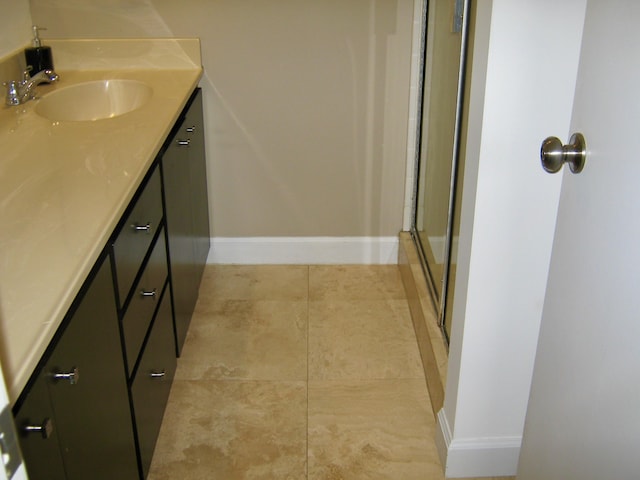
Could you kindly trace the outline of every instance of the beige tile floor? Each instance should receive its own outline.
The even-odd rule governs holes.
[[[433,439],[435,426],[410,316],[397,266],[208,266],[205,272],[199,299],[177,371],[149,475],[149,480],[311,479],[316,480],[358,479],[439,480],[444,478]]]

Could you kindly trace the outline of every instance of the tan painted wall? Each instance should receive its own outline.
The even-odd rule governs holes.
[[[31,20],[28,0],[0,0],[0,57],[3,57],[27,45],[29,41],[31,33]]]
[[[395,236],[402,226],[411,49],[413,0],[141,0],[133,3],[110,0],[30,0],[34,22],[48,26],[48,37],[109,37],[170,36],[201,38],[205,77],[201,83],[204,87],[212,213],[212,235],[217,237],[272,236]]]

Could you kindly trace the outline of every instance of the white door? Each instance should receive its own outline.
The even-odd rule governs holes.
[[[565,165],[557,226],[538,349],[517,479],[605,480],[640,479],[640,1],[588,0],[582,48],[571,130],[585,135],[588,151],[587,162],[582,173],[574,176]],[[562,137],[565,132],[548,132]]]

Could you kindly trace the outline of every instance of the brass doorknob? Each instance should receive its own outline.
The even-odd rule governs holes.
[[[568,163],[572,173],[580,173],[584,167],[586,159],[586,143],[584,137],[581,133],[574,133],[571,137],[569,145],[563,145],[560,139],[556,137],[547,137],[541,145],[540,156],[543,169],[550,173],[557,173],[562,168],[563,164]]]

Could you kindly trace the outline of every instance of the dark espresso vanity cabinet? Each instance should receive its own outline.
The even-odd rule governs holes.
[[[147,475],[162,421],[163,416],[176,368],[176,358],[174,352],[174,341],[173,319],[169,292],[167,287],[161,298],[158,310],[149,334],[144,351],[131,386],[131,391],[137,429],[139,449],[143,479]]]
[[[84,480],[88,478],[109,480],[115,478],[126,480],[139,479],[133,427],[128,397],[128,387],[123,365],[120,337],[110,264],[107,257],[101,264],[70,312],[44,362],[31,389],[16,414],[16,425],[22,437],[22,447],[30,480],[58,478]],[[64,476],[60,471],[63,466]]]
[[[176,349],[182,344],[198,294],[199,285],[209,248],[208,207],[203,132],[201,94],[199,88],[191,97],[158,158],[154,161],[93,269],[13,409],[29,480],[140,480],[147,476],[177,364]]]
[[[178,354],[182,347],[198,295],[198,289],[210,246],[210,242],[203,118],[201,91],[197,89],[168,141],[166,150],[162,156],[162,161],[168,240],[170,257],[176,331],[176,347]]]
[[[58,436],[57,427],[54,423],[55,417],[47,387],[46,373],[43,372],[32,379],[28,395],[23,396],[23,400],[16,412],[14,412],[16,428],[20,436],[20,446],[25,463],[28,467],[28,472],[31,480],[43,479],[56,480],[65,480],[66,478]]]

